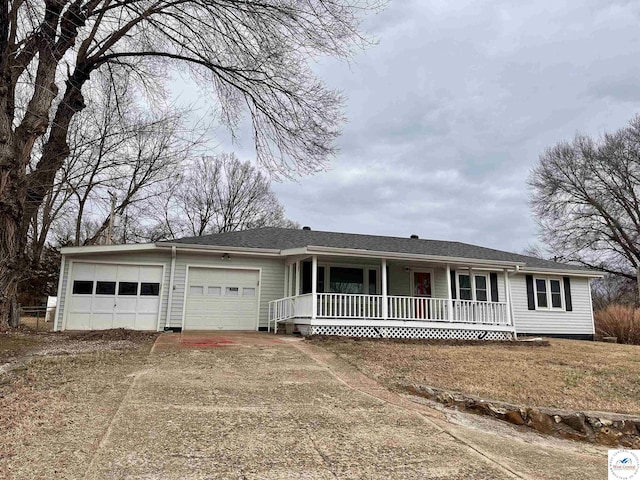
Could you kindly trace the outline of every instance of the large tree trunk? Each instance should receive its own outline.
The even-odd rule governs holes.
[[[20,187],[20,180],[17,173],[10,166],[15,160],[3,157],[0,161],[0,331],[10,326],[17,326],[18,316],[16,305],[16,299],[18,284],[21,274],[24,261],[24,237],[21,233],[22,213],[24,209],[25,198],[24,189]]]

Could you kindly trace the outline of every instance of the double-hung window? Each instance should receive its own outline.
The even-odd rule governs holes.
[[[489,300],[489,280],[487,275],[481,274],[474,274],[475,285],[476,301],[481,301],[485,302]],[[462,300],[473,300],[472,288],[469,274],[458,274],[458,286],[459,298]]]
[[[559,279],[547,278],[534,278],[536,309],[564,309],[564,301],[561,282]]]

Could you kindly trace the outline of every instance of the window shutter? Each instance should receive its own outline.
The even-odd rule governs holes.
[[[312,287],[312,263],[309,261],[303,261],[301,271],[302,269],[302,279],[301,294],[311,293]]]
[[[456,293],[456,287],[455,274],[455,270],[450,270],[450,279],[451,285],[452,299],[456,299],[457,298]]]
[[[533,276],[531,275],[526,275],[526,283],[527,293],[528,309],[531,310],[535,310],[534,285],[533,287]]]
[[[572,301],[571,294],[570,277],[563,277],[565,300],[566,311],[572,311]]]
[[[497,302],[499,301],[498,294],[498,278],[497,273],[493,272],[490,273],[491,293],[491,301],[493,302]]]

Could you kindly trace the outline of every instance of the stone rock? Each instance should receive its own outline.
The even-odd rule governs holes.
[[[519,411],[507,411],[504,416],[504,420],[508,421],[510,423],[517,425],[524,425],[525,423]]]
[[[487,407],[490,412],[492,416],[499,418],[504,418],[507,412],[505,408],[496,407],[495,405],[489,404],[488,403]]]
[[[557,424],[562,422],[562,417],[558,415],[554,415],[553,418],[555,422],[556,424],[557,422]]]
[[[638,428],[635,422],[628,420],[621,420],[619,421],[615,421],[613,425],[615,428],[626,435],[638,436]]]
[[[612,421],[608,419],[604,419],[600,418],[599,420],[602,425],[605,426],[612,426],[613,424],[613,422]]]
[[[596,418],[592,417],[587,417],[587,420],[590,425],[595,429],[599,429],[602,427],[602,423]]]
[[[594,434],[593,430],[589,424],[587,423],[584,415],[580,413],[576,413],[563,416],[563,423],[564,423],[576,431],[584,434],[591,438]]]
[[[534,429],[543,433],[550,434],[554,433],[554,422],[551,417],[543,413],[536,409],[527,409],[527,425]]]
[[[621,438],[623,436],[622,433],[615,430],[609,427],[604,426],[600,430],[596,432],[596,442],[603,445],[614,446],[618,445]]]

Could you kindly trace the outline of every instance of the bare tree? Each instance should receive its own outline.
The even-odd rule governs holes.
[[[541,229],[541,236],[554,252],[561,252],[564,260],[576,262],[585,266],[630,279],[640,284],[640,188],[640,116],[636,116],[626,127],[597,139],[579,135],[571,142],[562,142],[550,148],[540,156],[540,162],[532,171],[529,182],[532,192],[532,208]]]
[[[253,0],[212,2],[205,0],[0,0],[0,327],[5,326],[12,315],[18,276],[23,267],[28,225],[54,184],[56,175],[69,154],[68,132],[75,115],[86,106],[85,95],[97,73],[113,66],[129,69],[148,93],[161,91],[163,74],[174,64],[181,63],[187,67],[194,78],[210,89],[220,103],[223,116],[229,126],[236,126],[243,110],[250,111],[258,160],[264,166],[285,175],[314,171],[322,167],[333,152],[341,116],[339,93],[326,88],[313,74],[308,65],[308,59],[317,55],[346,57],[362,39],[358,32],[360,9],[372,6],[367,0],[309,0],[294,2],[287,0]],[[34,169],[29,171],[35,144],[42,137],[45,142]]]
[[[203,157],[188,165],[179,181],[172,182],[172,187],[168,192],[162,208],[154,210],[162,216],[156,219],[160,225],[152,230],[164,232],[163,237],[172,238],[191,235],[195,236],[267,226],[281,226],[294,227],[298,225],[286,219],[284,215],[284,209],[271,189],[270,178],[249,162],[242,162],[233,154],[222,154],[214,157]]]

